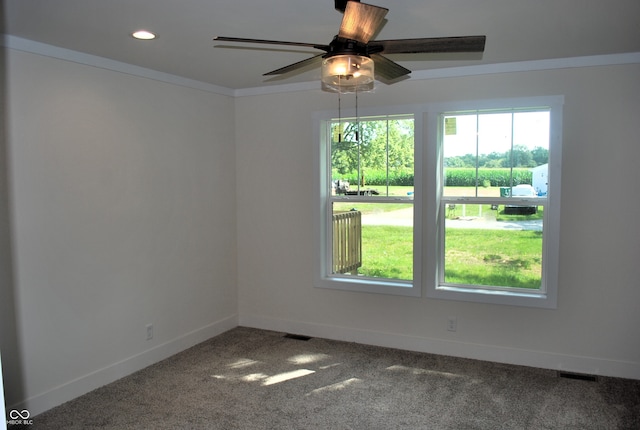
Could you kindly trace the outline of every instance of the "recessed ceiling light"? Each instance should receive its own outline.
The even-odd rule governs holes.
[[[144,30],[140,30],[133,33],[132,34],[133,37],[137,39],[144,40],[151,40],[156,38],[156,36],[154,33]]]

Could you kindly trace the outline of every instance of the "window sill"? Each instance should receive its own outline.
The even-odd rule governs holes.
[[[483,289],[478,288],[474,289],[449,286],[441,286],[434,288],[430,288],[427,293],[427,297],[437,299],[442,299],[491,304],[531,307],[551,309],[555,309],[557,306],[555,297],[548,294],[537,292],[522,292],[506,291]]]
[[[360,292],[403,296],[416,297],[420,297],[420,288],[409,281],[405,282],[381,281],[368,278],[360,279],[356,279],[345,277],[321,277],[315,281],[314,286],[318,288],[334,289],[338,290]]]

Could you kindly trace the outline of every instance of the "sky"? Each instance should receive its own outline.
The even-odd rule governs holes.
[[[445,117],[444,157],[461,156],[468,154],[475,154],[477,144],[479,154],[489,154],[493,152],[503,153],[511,149],[512,135],[514,145],[523,145],[531,149],[538,147],[549,148],[549,112],[517,112],[513,113],[491,113],[451,116]],[[453,123],[450,118],[456,118]]]

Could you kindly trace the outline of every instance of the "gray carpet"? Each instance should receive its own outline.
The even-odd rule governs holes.
[[[367,429],[456,429],[581,429],[640,429],[640,381],[601,377],[594,381],[561,378],[553,371],[412,352],[313,338],[307,341],[288,338],[281,333],[239,327],[170,358],[35,417],[31,429]]]

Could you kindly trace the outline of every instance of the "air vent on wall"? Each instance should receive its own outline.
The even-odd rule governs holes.
[[[285,339],[286,338],[303,341],[307,341],[311,339],[312,338],[308,336],[293,334],[288,334],[290,333],[284,335]]]
[[[583,374],[579,373],[567,372],[559,371],[558,376],[562,378],[578,380],[594,382],[597,382],[597,376],[595,375]]]

